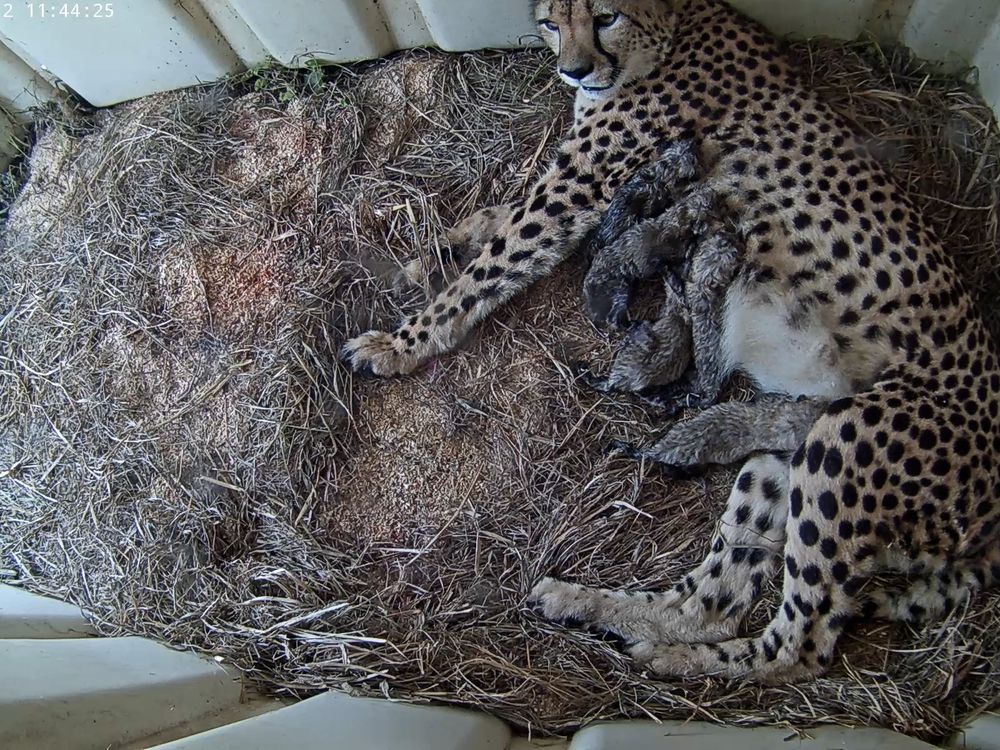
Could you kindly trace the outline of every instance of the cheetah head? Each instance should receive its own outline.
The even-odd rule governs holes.
[[[675,24],[674,0],[535,0],[535,13],[541,36],[558,57],[557,67],[560,77],[587,99],[598,100],[608,98],[622,85],[647,75],[670,41]]]

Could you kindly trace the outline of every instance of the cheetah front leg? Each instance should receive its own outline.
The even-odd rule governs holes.
[[[440,260],[444,267],[439,271],[434,270],[434,259],[419,257],[404,265],[399,274],[400,280],[411,285],[429,290],[436,287],[440,288],[442,281],[450,282],[455,273],[449,273],[449,269],[456,269],[468,264],[479,251],[481,247],[495,235],[503,223],[509,219],[513,209],[510,205],[500,205],[483,208],[467,217],[443,234],[444,246]]]
[[[408,374],[432,357],[455,348],[476,325],[498,307],[550,272],[570,253],[597,222],[606,201],[604,189],[595,177],[570,164],[570,157],[565,153],[539,184],[528,201],[518,204],[459,277],[433,299],[422,313],[412,316],[394,331],[370,331],[348,341],[342,351],[343,360],[356,372],[377,376]]]
[[[733,488],[705,560],[670,591],[633,593],[593,588],[546,578],[534,587],[528,598],[546,619],[582,624],[597,630],[610,632],[632,643],[704,643],[731,639],[752,603],[760,594],[764,582],[775,571],[777,556],[784,546],[784,527],[788,511],[788,466],[786,461],[772,455],[757,456],[747,462]]]

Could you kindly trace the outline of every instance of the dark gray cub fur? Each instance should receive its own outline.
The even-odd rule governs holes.
[[[675,410],[685,405],[715,403],[726,376],[720,341],[725,293],[740,267],[740,253],[717,209],[715,195],[709,186],[698,182],[703,173],[694,141],[678,140],[661,145],[659,158],[642,169],[618,190],[588,244],[594,258],[583,287],[587,313],[596,324],[624,325],[636,281],[663,274],[665,299],[657,319],[631,322],[608,375],[598,378],[582,365],[582,374],[588,385],[602,392],[632,392],[652,403]]]

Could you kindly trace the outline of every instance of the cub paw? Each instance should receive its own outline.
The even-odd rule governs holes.
[[[585,387],[600,393],[610,393],[612,389],[609,377],[597,375],[591,368],[590,364],[584,361],[575,362],[572,367],[574,374]]]

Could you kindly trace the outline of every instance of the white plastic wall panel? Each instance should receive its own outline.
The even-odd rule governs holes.
[[[246,21],[232,4],[231,0],[200,0],[202,7],[218,31],[237,55],[244,65],[251,67],[266,61],[269,56],[268,50],[248,25]]]
[[[13,2],[11,13],[0,13],[0,39],[34,69],[56,76],[94,105],[102,106],[153,93],[217,79],[242,67],[237,56],[199,5],[192,0],[133,0],[124,2],[80,4],[81,17],[63,17],[57,13],[62,4]],[[40,18],[40,8],[46,8],[46,18]],[[112,15],[107,17],[108,6],[112,7]]]
[[[529,0],[116,0],[112,0],[113,18],[63,18],[57,13],[62,3],[46,3],[50,18],[39,19],[39,3],[14,0],[11,14],[0,12],[0,105],[21,120],[25,109],[52,96],[52,88],[44,81],[62,81],[96,106],[212,80],[272,58],[289,65],[302,65],[314,58],[335,63],[368,59],[413,46],[435,46],[452,51],[537,44]],[[1000,0],[731,0],[735,5],[782,35],[852,38],[866,31],[886,41],[901,40],[922,56],[959,65],[975,64],[980,68],[983,91],[990,102],[1000,108]],[[82,15],[92,14],[98,3],[81,3]]]
[[[790,34],[801,37],[819,36],[852,39],[864,31],[872,15],[876,0],[733,0],[732,5],[763,23],[778,34]]]
[[[987,35],[976,54],[973,63],[979,70],[979,87],[985,99],[1000,116],[1000,17],[990,25]]]
[[[522,46],[535,40],[527,38],[538,34],[531,11],[531,3],[526,0],[418,0],[429,29],[437,45],[446,50],[455,51],[493,47],[511,47]]]
[[[18,150],[15,144],[16,139],[20,137],[22,128],[0,109],[0,170],[5,169],[18,154]],[[0,613],[0,632],[3,627],[2,620],[2,613]]]
[[[380,56],[396,49],[392,34],[376,0],[285,0],[281,2],[258,0],[231,0],[233,5],[276,60],[288,65],[301,65],[313,57],[325,60],[341,61],[367,59]]]
[[[914,0],[901,33],[901,41],[921,57],[946,62],[953,67],[964,67],[975,60],[985,39],[990,35],[991,29],[995,34],[1000,14],[1000,0]]]
[[[298,750],[506,750],[511,738],[509,728],[496,718],[475,712],[448,708],[405,704],[378,699],[358,698],[336,693],[326,693],[285,708],[198,735],[159,746],[156,750],[277,750],[286,748]]]
[[[213,662],[140,638],[80,638],[76,639],[0,640],[0,747],[9,750],[84,750],[113,747],[149,736],[239,705],[243,686]]]
[[[96,635],[96,631],[85,618],[80,609],[67,603],[35,595],[18,588],[0,584],[0,639],[76,638]],[[3,120],[0,116],[0,133],[3,133]]]
[[[51,99],[55,91],[49,83],[13,53],[8,47],[0,43],[0,106],[17,121],[26,122],[30,120],[29,109]]]
[[[435,45],[435,41],[428,28],[420,6],[417,0],[380,0],[378,6],[386,20],[387,25],[396,43],[397,48],[402,49]]]

